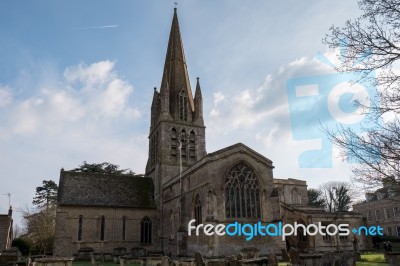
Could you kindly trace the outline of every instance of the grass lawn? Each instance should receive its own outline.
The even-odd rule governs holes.
[[[385,262],[384,255],[385,254],[379,253],[365,253],[361,255],[361,261],[358,261],[356,265],[359,266],[384,266],[389,265]],[[74,261],[72,266],[91,266],[91,265],[90,261]],[[120,263],[108,262],[103,263],[99,263],[99,265],[108,266],[116,266]],[[282,266],[287,266],[289,262],[281,262],[277,265]]]
[[[360,266],[365,265],[387,265],[384,258],[384,254],[380,253],[365,253],[361,255],[361,261],[357,263],[357,266],[360,265]]]

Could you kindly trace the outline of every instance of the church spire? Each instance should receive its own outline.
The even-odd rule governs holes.
[[[168,45],[164,67],[164,71],[161,84],[160,93],[162,96],[169,97],[169,104],[168,108],[171,115],[174,119],[180,118],[182,121],[182,113],[192,114],[195,110],[195,107],[188,74],[180,30],[176,8],[174,8],[174,13],[169,38]],[[180,99],[188,99],[183,101],[184,107],[181,102]],[[191,115],[186,115],[185,118],[191,117]],[[165,106],[160,107],[165,110]]]
[[[197,77],[197,81],[194,100],[195,109],[194,122],[201,125],[204,125],[203,114],[203,101],[200,84],[199,77]]]

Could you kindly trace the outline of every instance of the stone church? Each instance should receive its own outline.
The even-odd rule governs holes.
[[[351,212],[330,214],[321,209],[308,206],[307,185],[305,181],[293,179],[274,179],[273,174],[274,165],[270,159],[241,143],[210,153],[206,152],[206,130],[203,112],[202,91],[198,77],[193,95],[186,62],[176,9],[173,16],[160,90],[154,89],[151,113],[148,159],[144,177],[80,173],[62,170],[60,174],[54,252],[58,256],[77,256],[81,250],[89,250],[100,253],[114,253],[118,251],[129,253],[139,250],[147,252],[159,252],[173,256],[193,256],[194,251],[200,251],[205,256],[222,256],[236,254],[245,250],[256,250],[261,254],[277,254],[292,246],[304,251],[349,250],[365,248],[365,238],[350,235],[345,237],[333,236],[292,236],[283,241],[281,237],[257,236],[247,242],[244,236],[212,236],[188,234],[188,222],[195,218],[195,224],[228,224],[237,221],[241,223],[292,223],[297,222],[305,225],[319,222],[328,224],[349,223],[351,227],[363,225],[362,216]]]

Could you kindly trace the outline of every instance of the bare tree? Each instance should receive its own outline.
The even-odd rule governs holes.
[[[21,237],[28,240],[32,243],[34,249],[39,252],[44,253],[48,252],[52,252],[53,248],[54,233],[55,225],[55,211],[51,210],[56,207],[51,207],[47,210],[33,211],[28,209],[23,212],[23,217],[25,225],[25,233]]]
[[[341,72],[355,72],[360,73],[361,79],[379,88],[379,99],[373,99],[370,107],[359,105],[364,111],[370,113],[371,120],[366,122],[373,126],[365,126],[366,134],[361,136],[352,130],[344,127],[339,128],[339,133],[326,130],[333,142],[341,148],[343,156],[354,159],[361,164],[353,167],[353,178],[370,188],[374,188],[382,183],[382,178],[389,178],[396,182],[400,182],[400,125],[399,121],[400,107],[400,77],[399,72],[396,68],[400,57],[400,0],[361,0],[358,5],[363,12],[362,16],[356,19],[346,21],[345,26],[341,28],[332,25],[329,33],[323,41],[331,47],[345,49],[347,52],[340,54],[341,65],[336,69]],[[376,77],[369,75],[374,71],[378,73]]]
[[[325,207],[326,211],[331,212],[339,212],[346,211],[350,210],[352,201],[356,198],[356,191],[352,190],[349,183],[343,182],[331,181],[320,185],[319,189],[319,200],[323,200]]]

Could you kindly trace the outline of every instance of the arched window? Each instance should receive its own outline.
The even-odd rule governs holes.
[[[226,218],[261,218],[260,203],[260,191],[258,182],[253,171],[243,162],[237,164],[228,171],[225,181],[225,198]]]
[[[177,141],[178,143],[177,136],[177,132],[175,128],[172,128],[171,133],[171,149],[170,153],[172,157],[172,158],[176,160],[177,154]]]
[[[179,119],[183,121],[186,121],[187,119],[187,95],[184,89],[182,89],[179,94]]]
[[[126,240],[126,232],[127,218],[125,215],[122,219],[122,240]]]
[[[300,193],[297,188],[293,188],[291,192],[291,200],[292,204],[301,204],[301,197]]]
[[[144,244],[151,244],[152,234],[152,225],[151,220],[147,217],[145,217],[141,222],[141,243]]]
[[[105,237],[105,216],[103,216],[101,217],[100,226],[100,240],[103,241],[104,241]]]
[[[195,135],[196,134],[192,131],[191,130],[189,137],[189,157],[191,161],[195,161],[196,159],[195,140],[196,140]]]
[[[83,224],[83,217],[81,214],[78,219],[78,241],[81,241],[82,240]]]
[[[180,150],[182,162],[183,161],[187,160],[187,135],[185,130],[183,129],[181,132],[181,136],[184,136],[185,140],[180,140],[184,142],[185,143],[180,144]]]
[[[198,225],[202,223],[202,207],[199,195],[196,195],[194,209],[194,216],[196,221],[196,225]]]

